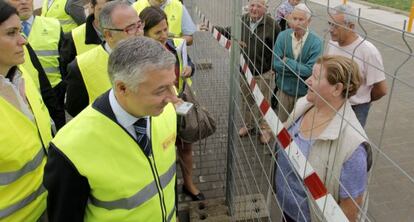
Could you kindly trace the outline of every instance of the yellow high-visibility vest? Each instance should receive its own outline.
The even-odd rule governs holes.
[[[151,117],[151,134],[152,152],[151,156],[147,157],[137,143],[135,139],[116,123],[90,105],[75,118],[60,130],[52,142],[62,151],[73,164],[81,175],[87,178],[90,188],[90,200],[86,206],[84,222],[108,222],[119,221],[130,222],[143,221],[147,222],[176,221],[175,205],[176,153],[175,149],[176,131],[176,114],[173,106],[170,102],[164,109],[163,113],[156,117]]]
[[[75,28],[71,31],[71,33],[74,43],[76,50],[77,55],[79,55],[94,48],[100,44],[87,44],[85,43],[86,39],[86,24],[83,24]]]
[[[41,16],[48,17],[57,18],[62,27],[64,33],[70,32],[73,29],[78,26],[71,16],[66,13],[65,8],[65,7],[67,0],[51,0],[53,1],[50,7],[48,7],[49,3],[49,0],[43,0],[42,12]]]
[[[35,121],[31,120],[13,105],[0,96],[0,144],[2,144],[0,151],[1,160],[0,169],[0,221],[15,222],[15,221],[36,222],[45,210],[47,193],[42,184],[43,178],[43,170],[46,163],[45,150],[49,143],[52,137],[51,132],[51,123],[48,111],[33,81],[23,67],[19,67],[25,83],[25,89],[26,97],[34,116]]]
[[[59,67],[59,43],[61,35],[61,27],[59,22],[57,19],[38,16],[36,16],[33,23],[30,33],[28,37],[28,41],[32,47],[36,54],[53,88],[62,81],[62,78]]]
[[[171,0],[165,7],[163,11],[166,13],[167,17],[168,25],[169,29],[169,33],[173,34],[174,37],[181,37],[182,35],[182,23],[183,11],[183,7],[182,3],[178,0]],[[137,0],[132,6],[136,9],[138,14],[145,8],[151,6],[148,0]]]
[[[88,94],[90,104],[99,96],[106,91],[111,88],[111,84],[107,70],[107,66],[109,55],[101,45],[99,45],[94,48],[76,57],[78,65],[80,71],[86,87]]]
[[[26,45],[24,46],[23,46],[25,57],[25,62],[19,66],[24,68],[24,69],[30,76],[34,83],[37,89],[40,90],[40,88],[39,75],[37,70],[32,63],[30,55]]]

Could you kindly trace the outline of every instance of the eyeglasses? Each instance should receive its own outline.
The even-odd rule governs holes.
[[[128,26],[122,29],[112,28],[102,28],[112,31],[126,32],[124,33],[128,34],[134,34],[139,30],[143,30],[145,26],[145,22],[144,22],[140,20],[136,22],[136,23],[128,25]]]

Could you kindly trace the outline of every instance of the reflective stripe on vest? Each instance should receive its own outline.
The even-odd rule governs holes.
[[[175,149],[176,131],[176,115],[173,105],[169,103],[158,117],[151,117],[151,140],[153,152],[153,156],[147,157],[134,139],[115,122],[104,115],[91,106],[82,111],[77,117],[60,130],[52,141],[74,165],[80,174],[86,177],[91,188],[89,196],[94,198],[86,205],[84,222],[101,222],[124,221],[126,217],[130,221],[166,221],[175,205],[175,180],[176,176],[175,169],[176,153]],[[175,211],[173,211],[172,221],[175,221]],[[78,133],[78,128],[82,128],[82,133]],[[100,97],[100,101],[108,99]]]
[[[168,216],[167,221],[168,222],[170,222],[174,215],[175,215],[176,211],[176,207],[174,204],[174,206],[171,210]]]
[[[42,147],[41,148],[40,146],[39,151],[36,155],[31,161],[27,162],[25,166],[20,169],[17,170],[12,172],[6,172],[0,173],[0,184],[1,186],[10,184],[23,176],[39,167],[42,162],[44,155],[45,157]]]
[[[41,195],[46,192],[46,190],[42,184],[38,189],[25,198],[14,204],[4,209],[0,209],[0,219],[2,219],[9,216],[26,206],[31,203],[37,198]]]
[[[30,76],[24,68],[19,66],[24,81],[26,97],[34,116],[35,121],[31,120],[13,105],[0,96],[0,119],[2,119],[0,126],[0,144],[4,145],[0,151],[1,161],[0,172],[0,221],[19,221],[36,222],[39,218],[46,208],[46,190],[42,187],[43,171],[46,161],[42,144],[48,145],[52,137],[51,130],[50,117],[47,108],[43,102],[38,90]]]
[[[181,37],[182,35],[182,25],[183,7],[182,3],[178,0],[172,0],[164,7],[163,11],[166,13],[167,17],[169,33],[174,35],[172,36],[176,37]],[[132,5],[136,10],[138,14],[145,8],[151,6],[148,0],[138,0]]]
[[[36,54],[53,88],[60,83],[62,79],[59,67],[59,51],[58,51],[61,34],[61,27],[57,19],[51,18],[36,16],[35,17],[32,28],[28,38],[28,41],[32,47]]]
[[[146,186],[131,197],[127,198],[120,199],[112,201],[102,201],[92,196],[90,198],[91,203],[96,206],[110,210],[119,209],[131,209],[135,208],[144,203],[154,196],[158,194],[157,186],[155,180],[153,182]],[[169,169],[165,174],[160,176],[160,182],[163,189],[169,184],[174,177],[176,170],[176,163],[173,163]]]
[[[86,39],[86,24],[82,24],[82,25],[73,29],[71,33],[76,50],[76,55],[79,55],[85,52],[94,48],[100,44],[87,44],[85,43]]]
[[[76,24],[73,20],[69,19],[65,20],[60,19],[58,20],[59,22],[62,26],[65,25],[69,25],[75,23]]]
[[[44,0],[43,3],[41,16],[54,18],[58,19],[58,20],[62,27],[63,32],[65,33],[70,32],[70,31],[78,26],[71,16],[66,13],[65,8],[65,7],[67,0],[53,0],[53,1],[49,8],[49,2],[48,0]]]
[[[59,54],[58,50],[34,50],[37,56],[59,56]]]
[[[87,90],[90,104],[99,96],[106,91],[111,88],[111,84],[107,70],[107,66],[109,55],[105,50],[102,45],[99,45],[94,48],[76,57],[79,69],[81,73],[85,86]]]

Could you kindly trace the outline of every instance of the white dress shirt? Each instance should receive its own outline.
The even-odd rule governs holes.
[[[113,89],[111,89],[109,95],[109,100],[111,108],[115,115],[117,121],[121,126],[125,128],[130,135],[135,139],[137,139],[137,137],[134,126],[133,125],[139,118],[134,116],[130,114],[121,107],[116,98],[114,94]],[[150,120],[149,116],[141,117],[147,119],[147,135],[149,139],[150,137]]]

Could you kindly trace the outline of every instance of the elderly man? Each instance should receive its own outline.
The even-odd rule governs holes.
[[[354,58],[355,61],[359,66],[362,76],[363,82],[359,88],[356,95],[352,96],[350,100],[352,107],[356,114],[358,119],[362,126],[365,126],[368,114],[372,101],[378,100],[387,94],[387,86],[385,78],[382,58],[380,53],[376,47],[369,41],[361,37],[355,32],[355,28],[357,20],[356,10],[348,5],[340,5],[332,9],[329,23],[330,29],[331,41],[329,42],[326,54],[333,55],[341,55],[350,58]]]
[[[33,0],[19,1],[21,0],[5,0],[11,5],[17,9],[21,21],[23,34],[27,37],[27,41],[31,45],[27,45],[25,53],[27,58],[23,66],[28,70],[35,82],[35,84],[41,92],[50,114],[53,119],[57,129],[61,128],[65,124],[64,103],[65,87],[62,79],[66,71],[61,61],[59,53],[63,40],[63,33],[59,22],[57,19],[38,16],[33,15]]]
[[[305,81],[312,73],[312,67],[321,53],[322,49],[322,41],[317,35],[308,29],[311,19],[311,13],[308,7],[305,4],[301,3],[296,5],[290,17],[290,23],[291,28],[281,32],[275,44],[274,53],[275,55],[273,64],[276,71],[276,85],[278,89],[276,96],[278,100],[277,115],[282,122],[286,121],[287,117],[293,109],[297,99],[307,94],[307,88]]]
[[[91,13],[86,19],[85,23],[75,28],[69,33],[65,34],[65,40],[63,43],[61,53],[62,59],[65,64],[68,64],[74,60],[76,56],[81,54],[99,45],[103,42],[103,38],[102,34],[99,30],[99,18],[100,12],[105,4],[106,3],[113,0],[91,0]]]
[[[274,19],[267,15],[266,12],[268,7],[265,0],[250,0],[248,4],[248,13],[242,16],[241,40],[239,42],[241,50],[258,85],[266,99],[269,100],[271,95],[271,91],[270,86],[274,76],[274,72],[272,70],[272,51],[273,45],[279,33],[279,27]],[[259,123],[261,130],[260,142],[265,144],[269,142],[271,138],[271,134],[267,129],[269,128],[267,123],[260,115],[248,83],[244,77],[241,77],[240,85],[242,93],[242,109],[245,126],[239,129],[239,136],[243,137],[248,135],[254,128],[255,124],[254,117],[259,118]],[[221,28],[223,27],[215,27],[219,32],[228,38],[231,38],[231,27]]]
[[[169,28],[169,32],[171,37],[177,37],[184,38],[188,45],[192,45],[193,39],[192,35],[196,31],[196,27],[187,10],[185,6],[178,0],[137,0],[132,6],[137,10],[138,14],[145,8],[150,6],[159,7],[166,13]]]
[[[67,85],[66,106],[67,111],[70,115],[75,116],[104,92],[110,88],[110,82],[107,73],[107,64],[110,52],[120,41],[133,36],[138,36],[143,34],[143,25],[137,13],[127,2],[119,1],[107,2],[100,14],[100,27],[104,35],[105,42],[98,46],[76,57],[77,58],[68,65],[68,75],[66,81]]]
[[[121,42],[110,55],[108,67],[112,88],[96,100],[62,129],[58,133],[52,141],[45,170],[44,183],[49,192],[48,201],[48,209],[49,221],[69,222],[94,221],[106,222],[121,221],[176,221],[175,199],[176,155],[175,149],[176,129],[176,113],[172,103],[178,102],[174,89],[175,75],[175,57],[156,41],[145,37],[135,37]]]

